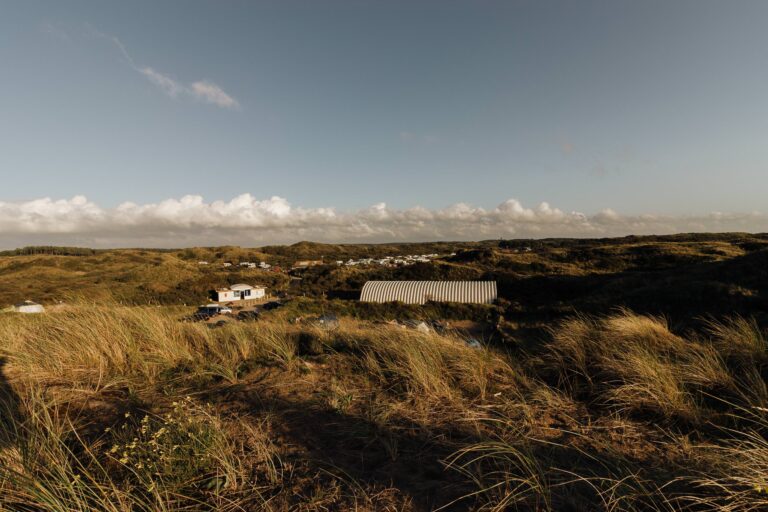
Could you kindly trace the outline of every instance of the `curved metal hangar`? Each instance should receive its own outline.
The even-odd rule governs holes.
[[[498,298],[496,281],[367,281],[362,289],[360,301],[381,303],[398,301],[409,304],[423,304],[429,301],[438,302],[449,302],[487,304],[492,303]]]

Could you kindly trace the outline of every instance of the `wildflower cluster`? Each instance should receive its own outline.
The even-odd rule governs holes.
[[[196,406],[188,396],[181,401],[173,403],[171,411],[161,416],[145,415],[137,422],[132,420],[130,413],[126,413],[126,422],[113,432],[114,442],[107,454],[150,492],[156,490],[161,482],[164,488],[189,485],[209,478],[216,470],[215,448],[220,442],[223,435],[217,419],[212,413],[209,407]]]

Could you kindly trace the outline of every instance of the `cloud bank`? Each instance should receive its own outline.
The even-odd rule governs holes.
[[[381,203],[359,211],[340,211],[334,208],[305,208],[293,206],[282,197],[258,199],[248,193],[227,201],[206,202],[202,196],[191,195],[149,204],[124,203],[114,208],[104,208],[82,196],[56,200],[48,198],[17,202],[0,202],[0,249],[36,244],[77,245],[93,247],[175,247],[230,244],[250,246],[306,240],[329,242],[376,242],[397,241],[476,240],[496,238],[597,237],[688,232],[768,231],[768,216],[760,213],[715,213],[698,216],[623,215],[608,209],[592,215],[575,212],[565,212],[544,202],[534,208],[526,208],[518,200],[510,199],[490,210],[461,203],[439,209],[413,208],[395,209]]]

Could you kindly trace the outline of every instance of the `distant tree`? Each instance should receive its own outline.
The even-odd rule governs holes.
[[[88,248],[49,246],[29,246],[12,250],[0,252],[0,256],[12,256],[35,255],[49,255],[72,256],[90,256],[96,254],[96,250]]]

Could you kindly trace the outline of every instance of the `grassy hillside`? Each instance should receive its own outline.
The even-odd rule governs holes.
[[[226,269],[221,265],[225,261],[259,261],[257,251],[221,248],[216,250],[206,249],[193,249],[180,251],[126,250],[99,251],[91,255],[66,255],[40,254],[0,256],[0,304],[13,304],[27,299],[49,304],[67,300],[73,296],[104,300],[109,299],[132,304],[198,304],[206,300],[210,289],[241,282],[265,285],[274,290],[286,287],[289,278],[280,274],[255,270],[245,270],[236,266]],[[199,265],[198,261],[211,258],[210,265]]]
[[[223,262],[264,261],[288,270],[298,260],[323,258],[332,263],[297,273],[292,285],[294,294],[356,300],[364,282],[371,279],[493,279],[499,281],[501,298],[514,304],[507,313],[556,314],[578,310],[605,312],[618,304],[657,314],[680,309],[678,295],[724,303],[735,299],[740,313],[750,313],[763,307],[753,303],[763,283],[762,256],[768,248],[768,239],[762,235],[722,234],[587,240],[494,241],[463,243],[333,245],[304,242],[298,244],[250,249],[236,247],[198,248],[171,251],[151,250],[94,250],[73,248],[29,248],[0,253],[0,304],[23,300],[56,301],[72,293],[99,297],[112,294],[119,300],[136,304],[172,304],[195,303],[204,300],[207,289],[240,281],[263,283],[275,289],[288,289],[291,280],[284,274],[223,267]],[[377,266],[339,267],[333,262],[353,258],[433,253],[445,256],[433,262],[395,268]],[[198,261],[207,261],[210,265],[198,265]]]
[[[31,299],[49,305],[79,297],[138,305],[188,305],[206,302],[210,289],[240,282],[266,285],[270,292],[281,292],[315,301],[314,310],[326,309],[364,319],[433,318],[442,312],[445,318],[475,320],[476,312],[470,308],[408,308],[397,305],[358,305],[361,287],[370,279],[441,280],[496,280],[500,297],[494,313],[481,315],[498,326],[498,337],[514,343],[535,340],[547,326],[576,313],[609,314],[622,306],[642,314],[663,315],[677,328],[700,328],[703,317],[737,315],[755,318],[761,326],[768,326],[768,238],[762,235],[734,234],[700,234],[663,237],[629,237],[617,239],[584,240],[562,239],[413,244],[335,245],[308,243],[252,249],[235,247],[197,248],[178,250],[94,250],[74,248],[28,248],[0,254],[0,306]],[[334,264],[339,259],[436,252],[444,256],[431,262],[393,268],[376,265],[347,267]],[[235,264],[241,261],[264,261],[282,268],[282,273],[243,269]],[[298,260],[324,258],[334,263],[299,271],[285,272]],[[236,263],[225,269],[224,262]]]
[[[768,403],[766,338],[754,323],[738,318],[709,323],[700,333],[675,334],[662,319],[623,312],[603,317],[577,316],[552,325],[537,347],[527,352],[468,347],[457,334],[424,334],[378,323],[345,319],[335,332],[282,321],[280,316],[213,329],[180,320],[188,310],[77,303],[38,316],[0,315],[0,407],[0,510],[413,510],[760,510],[768,507]]]
[[[413,243],[356,244],[327,244],[303,241],[289,246],[271,246],[261,247],[261,251],[272,256],[280,256],[288,259],[311,260],[323,259],[329,262],[339,260],[367,258],[378,258],[389,256],[425,254],[449,254],[456,251],[479,247],[492,246],[496,244],[495,242],[447,242]]]
[[[558,240],[518,243],[504,242],[481,248],[459,249],[455,256],[402,268],[329,266],[307,269],[296,289],[309,296],[355,300],[365,282],[372,279],[439,280],[496,280],[499,288],[499,315],[513,325],[542,327],[576,313],[608,314],[623,306],[638,312],[665,316],[676,325],[694,326],[699,318],[735,314],[755,317],[761,325],[768,325],[768,297],[768,242],[764,238],[750,235],[687,236],[596,240]]]

